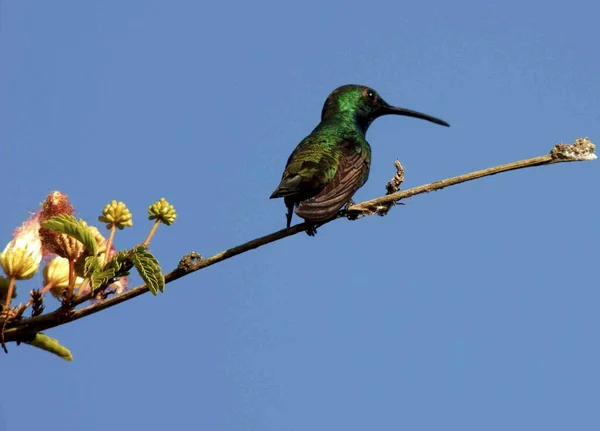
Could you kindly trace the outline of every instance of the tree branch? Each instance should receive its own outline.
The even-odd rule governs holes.
[[[596,159],[595,146],[586,138],[582,139],[578,138],[573,145],[558,144],[546,155],[493,167],[393,193],[351,206],[323,225],[341,217],[357,218],[375,214],[385,215],[390,207],[402,199],[406,199],[416,195],[429,192],[487,176],[518,169],[564,162],[581,161]],[[8,323],[4,341],[20,341],[29,339],[37,332],[68,323],[98,312],[146,293],[148,289],[144,284],[115,296],[77,310],[67,311],[60,309],[47,314]],[[177,267],[165,275],[165,283],[170,283],[182,277],[230,258],[262,246],[305,231],[312,226],[307,223],[303,223],[255,239],[204,259],[198,254],[193,252],[183,257]],[[397,164],[398,176],[401,171]]]
[[[454,177],[390,194],[355,205],[349,208],[349,211],[354,211],[369,215],[376,213],[386,206],[397,202],[402,199],[406,199],[416,195],[442,189],[446,187],[508,171],[537,166],[549,165],[562,162],[583,161],[596,159],[595,150],[595,146],[586,138],[582,139],[578,138],[573,145],[569,145],[560,143],[556,145],[549,154],[542,156],[518,161],[497,166]]]

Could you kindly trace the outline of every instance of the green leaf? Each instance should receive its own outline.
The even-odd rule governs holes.
[[[32,341],[26,341],[25,343],[49,352],[54,354],[68,361],[72,361],[73,358],[71,352],[65,347],[60,344],[58,340],[47,336],[41,332],[36,334]]]
[[[92,274],[101,270],[100,259],[96,256],[87,256],[85,259],[84,269],[83,276],[84,277],[86,278],[91,276]]]
[[[41,224],[44,227],[72,237],[82,243],[91,255],[95,256],[98,254],[96,241],[89,229],[74,217],[73,215],[61,214],[56,216],[54,216]]]
[[[115,276],[119,276],[119,277],[128,275],[128,272],[131,268],[133,266],[129,255],[129,251],[124,250],[120,251],[106,264],[104,269],[115,269]]]
[[[165,283],[159,263],[151,253],[142,246],[133,249],[130,257],[134,265],[150,291],[153,295],[157,295],[158,291],[164,292]]]
[[[91,276],[91,282],[92,290],[96,289],[115,277],[115,270],[111,268],[100,271],[94,272]]]
[[[92,291],[98,288],[109,281],[110,279],[114,278],[116,274],[116,270],[113,264],[111,268],[108,264],[103,270],[99,258],[95,256],[89,256],[85,258],[85,262],[84,277],[89,277],[90,279]]]

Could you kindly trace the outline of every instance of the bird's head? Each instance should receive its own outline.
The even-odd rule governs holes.
[[[384,101],[376,91],[371,88],[360,85],[344,85],[334,90],[328,97],[323,107],[321,121],[334,116],[351,116],[359,126],[365,132],[373,121],[377,118],[384,115],[400,115],[423,119],[441,125],[449,127],[449,124],[442,120],[419,112],[403,108],[393,106]]]

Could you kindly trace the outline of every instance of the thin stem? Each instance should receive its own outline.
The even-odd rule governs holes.
[[[113,224],[110,231],[109,237],[106,244],[106,250],[102,264],[103,267],[107,262],[108,262],[109,258],[110,251],[112,247],[113,242],[116,231],[116,226],[117,225]]]
[[[147,248],[152,238],[156,232],[160,224],[160,221],[157,219],[153,225],[148,235],[142,244],[143,247]]]
[[[0,330],[0,344],[5,353],[8,353],[5,343],[5,329],[8,322],[11,317],[11,310],[10,306],[15,284],[16,279],[14,276],[10,276],[9,281],[9,285],[7,291],[7,295],[4,306],[3,311],[3,316],[1,325]]]
[[[19,318],[24,312],[27,308],[31,306],[33,302],[33,298],[30,298],[28,302],[18,308],[15,314],[15,318]]]
[[[9,283],[7,292],[7,296],[5,300],[4,307],[4,311],[6,311],[10,310],[10,306],[15,285],[16,279],[13,275],[9,279]]]
[[[75,261],[71,259],[68,259],[69,265],[69,283],[67,293],[67,299],[70,301],[73,296],[73,292],[75,284],[76,279],[75,268]]]
[[[85,288],[89,283],[91,279],[89,277],[85,279],[84,279],[78,288],[75,294],[75,296],[76,298],[80,297],[81,294]]]
[[[44,295],[47,292],[53,287],[54,287],[54,283],[51,282],[49,283],[43,287],[44,288],[40,291],[40,295]]]

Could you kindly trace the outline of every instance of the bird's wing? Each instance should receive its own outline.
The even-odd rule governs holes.
[[[295,211],[298,216],[311,221],[323,221],[329,219],[334,215],[349,201],[352,196],[366,181],[368,177],[370,156],[368,149],[359,146],[349,141],[343,141],[340,146],[341,153],[339,157],[337,169],[333,177],[314,197],[301,201]]]
[[[280,183],[270,198],[288,197],[295,201],[307,199],[316,195],[333,179],[338,165],[338,158],[334,152],[329,150],[323,151],[319,141],[302,141],[294,152],[290,155]]]

